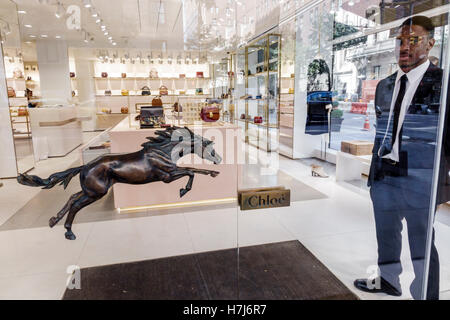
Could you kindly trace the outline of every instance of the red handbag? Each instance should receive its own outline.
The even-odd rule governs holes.
[[[208,122],[216,122],[220,117],[220,110],[218,107],[214,106],[205,106],[207,107],[203,107],[201,110],[200,116],[203,121]]]
[[[263,120],[261,116],[255,116],[254,119],[254,123],[258,123],[259,124],[263,122]]]
[[[160,95],[168,95],[168,88],[166,86],[162,85],[159,89]]]
[[[203,72],[196,72],[196,77],[199,78],[203,78],[204,77]]]

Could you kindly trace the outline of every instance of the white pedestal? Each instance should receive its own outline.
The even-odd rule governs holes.
[[[343,181],[360,180],[361,178],[363,164],[361,160],[356,156],[346,153],[338,151],[336,155],[336,181]]]

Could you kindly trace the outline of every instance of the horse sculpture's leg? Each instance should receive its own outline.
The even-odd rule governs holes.
[[[49,225],[50,227],[54,227],[65,215],[69,210],[72,204],[77,200],[83,195],[83,192],[82,191],[72,195],[65,205],[57,215],[56,217],[52,217],[49,221]]]
[[[83,193],[83,195],[78,199],[70,206],[69,213],[67,217],[64,225],[67,231],[65,234],[66,239],[71,240],[75,240],[76,238],[71,229],[72,228],[72,224],[76,214],[83,208],[101,198],[102,197],[93,198],[88,196]]]
[[[170,173],[170,175],[166,181],[165,182],[169,183],[179,179],[186,176],[190,176],[187,184],[185,188],[180,189],[180,197],[183,197],[186,193],[192,189],[193,182],[195,174],[191,171],[177,168],[178,169]]]
[[[185,176],[189,176],[189,179],[187,184],[185,188],[184,189],[180,189],[180,197],[182,197],[188,192],[192,189],[193,182],[195,173],[203,174],[206,175],[210,175],[214,177],[218,175],[220,173],[216,171],[207,170],[192,168],[180,167],[176,167],[178,168],[174,171],[170,172],[170,176],[168,180],[168,184],[169,183]]]

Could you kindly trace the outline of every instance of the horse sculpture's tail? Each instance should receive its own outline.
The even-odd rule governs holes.
[[[81,167],[72,168],[65,171],[53,174],[47,179],[43,179],[37,176],[32,176],[24,174],[20,174],[17,178],[17,181],[21,184],[33,187],[43,187],[43,189],[48,189],[52,188],[61,181],[60,185],[64,185],[64,189],[66,189],[69,183],[73,177],[80,173],[80,172],[84,166],[79,166]]]

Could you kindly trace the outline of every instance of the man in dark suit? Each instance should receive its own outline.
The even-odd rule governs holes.
[[[409,244],[415,276],[410,288],[413,298],[420,299],[423,286],[429,213],[432,190],[433,174],[438,133],[442,76],[443,70],[429,62],[429,53],[434,45],[434,26],[429,18],[422,16],[415,16],[406,20],[399,29],[396,39],[396,55],[400,70],[379,83],[377,87],[375,99],[375,109],[377,117],[377,127],[369,179],[370,193],[374,210],[378,248],[378,264],[380,271],[379,277],[375,279],[356,279],[354,284],[358,289],[368,292],[381,292],[398,297],[402,294],[399,277],[402,271],[400,258],[402,239],[402,219],[406,220]],[[434,230],[433,233],[427,291],[427,299],[439,299],[439,258],[434,242]],[[445,131],[441,162],[441,175],[438,194],[438,204],[450,201],[448,179],[449,140]]]

